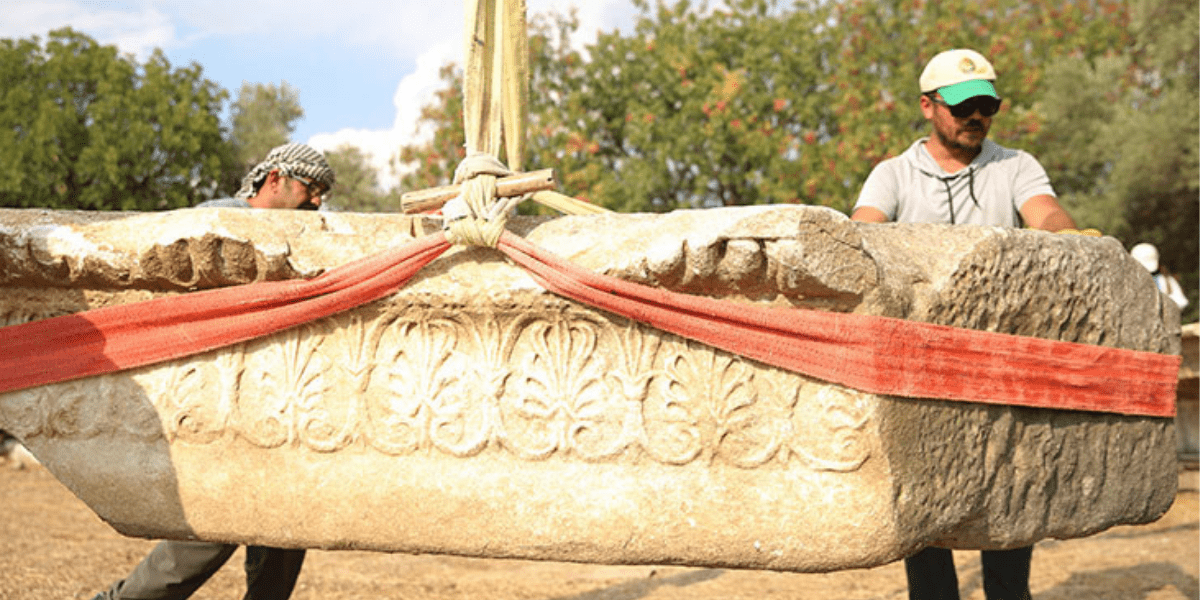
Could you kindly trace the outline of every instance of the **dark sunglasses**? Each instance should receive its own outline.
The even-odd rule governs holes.
[[[302,183],[312,197],[319,197],[324,195],[329,190],[326,186],[314,180],[304,177],[293,175],[288,177]]]
[[[947,107],[952,115],[957,118],[967,118],[973,115],[977,110],[984,118],[991,117],[997,113],[1002,103],[1001,99],[985,96],[977,96],[969,99],[956,105],[952,106],[939,97],[932,95],[928,95],[931,101],[937,104]]]

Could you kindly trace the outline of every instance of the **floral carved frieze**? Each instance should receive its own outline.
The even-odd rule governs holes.
[[[858,469],[871,455],[871,403],[864,396],[760,364],[636,324],[592,312],[562,306],[523,311],[457,314],[438,309],[404,310],[362,309],[258,340],[165,365],[0,395],[0,424],[25,439],[40,436],[75,438],[117,435],[202,445],[235,438],[260,448],[301,447],[317,452],[368,450],[394,455],[437,453],[463,458],[498,451],[526,460],[562,459],[604,462],[650,461],[678,466],[698,461],[744,468],[787,465],[794,461],[815,470],[849,471]]]

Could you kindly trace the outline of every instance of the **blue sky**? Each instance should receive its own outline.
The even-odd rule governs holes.
[[[413,139],[418,112],[438,88],[437,70],[448,61],[460,62],[464,20],[461,0],[420,0],[413,2],[278,0],[200,0],[189,2],[93,0],[0,0],[0,38],[42,37],[55,28],[70,26],[143,61],[155,48],[161,48],[175,68],[199,62],[206,76],[235,95],[243,82],[285,82],[298,89],[305,117],[297,123],[294,139],[328,150],[346,142],[371,153],[387,184],[396,176],[385,167],[392,151]],[[631,30],[637,12],[629,0],[527,0],[529,15],[550,11],[565,12],[574,5],[582,22],[576,43],[591,41],[597,31]]]

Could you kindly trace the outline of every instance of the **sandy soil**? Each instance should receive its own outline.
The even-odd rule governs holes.
[[[805,574],[648,566],[624,567],[353,552],[312,551],[292,597],[296,600],[394,599],[399,600],[585,600],[782,599],[905,600],[903,565],[895,563],[873,569],[821,574]],[[17,469],[0,458],[0,600],[90,599],[97,591],[125,574],[153,546],[153,541],[125,538],[115,533],[40,466]],[[1117,527],[1090,538],[1066,541],[1048,540],[1036,545],[1031,583],[1036,600],[1193,600],[1200,597],[1200,540],[1197,471],[1182,470],[1179,496],[1170,511],[1155,524]],[[225,567],[193,597],[197,600],[240,598],[244,590],[241,549]],[[963,600],[983,600],[977,552],[956,553]]]

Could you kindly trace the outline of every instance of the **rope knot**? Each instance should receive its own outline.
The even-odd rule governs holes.
[[[497,192],[497,179],[514,173],[493,155],[477,152],[469,154],[456,168],[454,182],[461,185],[459,196],[447,202],[443,209],[447,239],[452,243],[458,245],[495,247],[505,227],[510,209],[523,198],[500,198]]]

